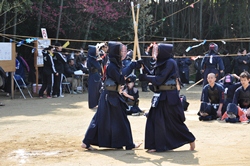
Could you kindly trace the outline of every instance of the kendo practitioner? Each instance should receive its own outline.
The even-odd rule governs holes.
[[[233,103],[240,107],[245,113],[248,119],[250,119],[250,84],[249,86],[250,77],[249,73],[245,71],[240,74],[240,81],[242,85],[242,86],[239,87],[235,92],[233,100]]]
[[[98,43],[96,46],[98,50],[97,49],[98,53],[98,58],[96,59],[99,59],[101,63],[100,66],[101,64],[102,74],[102,81],[106,80],[105,79],[106,73],[106,68],[108,64],[108,58],[107,54],[108,48],[108,43],[106,42],[102,42],[104,43]]]
[[[145,66],[146,66],[149,70],[151,66],[150,61],[151,54],[150,53],[150,46],[145,46],[144,48],[144,52],[143,56],[145,57],[142,57],[144,65]],[[148,87],[148,81],[141,81],[141,84],[142,92],[149,92]]]
[[[142,111],[139,107],[139,93],[138,89],[133,85],[135,85],[136,77],[135,75],[131,74],[126,79],[126,83],[122,91],[122,95],[124,98],[129,108],[127,110],[127,115],[141,115],[139,114],[143,112]]]
[[[39,91],[39,97],[42,98],[43,98],[44,94],[45,89],[47,93],[47,98],[51,98],[52,96],[53,87],[54,83],[54,75],[58,76],[58,72],[56,71],[53,59],[53,55],[54,47],[50,46],[49,47],[45,49],[42,51],[44,64],[43,68],[42,85],[41,89]]]
[[[127,47],[124,45],[122,45],[120,54],[121,54],[123,60],[122,61],[122,74],[126,77],[127,77],[133,73],[134,69],[140,69],[142,64],[143,64],[143,60],[142,59],[138,60],[134,60],[132,59],[133,53],[133,51],[131,50],[127,51]]]
[[[88,105],[90,109],[97,107],[100,95],[100,91],[102,84],[102,71],[101,64],[102,60],[99,56],[98,52],[99,52],[96,48],[96,46],[90,45],[88,47],[88,52],[87,67],[89,71],[88,85],[88,89],[89,89],[91,93],[88,93]]]
[[[146,129],[145,134],[145,149],[148,149],[147,152],[159,152],[171,150],[182,146],[189,143],[190,145],[190,150],[194,150],[195,146],[195,138],[184,123],[185,119],[184,111],[179,96],[179,82],[177,81],[178,77],[178,67],[172,55],[173,45],[171,44],[161,44],[154,44],[152,52],[152,56],[156,61],[155,70],[154,68],[153,72],[147,71],[143,71],[148,74],[139,74],[139,80],[144,81],[148,81],[153,84],[149,86],[154,93],[152,101],[151,107],[147,115]],[[144,66],[144,70],[146,69]]]
[[[203,87],[201,99],[201,104],[199,112],[198,113],[200,122],[201,121],[205,121],[214,120],[218,117],[221,117],[222,113],[222,109],[224,100],[224,90],[223,86],[218,83],[214,82],[216,81],[216,77],[214,73],[209,73],[207,76],[207,78],[208,84]]]
[[[209,46],[209,50],[207,54],[204,57],[201,64],[201,72],[203,75],[203,86],[204,86],[208,83],[207,79],[207,75],[210,73],[214,73],[216,76],[216,81],[218,81],[223,74],[224,70],[224,65],[222,60],[220,56],[219,58],[218,51],[218,45],[214,43],[210,43]]]
[[[239,76],[242,72],[246,71],[249,72],[250,70],[249,71],[250,67],[250,58],[247,54],[247,52],[245,48],[241,48],[243,49],[239,49],[239,57],[238,55],[236,59],[238,66],[238,74]]]
[[[194,67],[196,71],[195,82],[197,82],[201,80],[202,79],[201,68],[201,63],[203,58],[199,56],[197,56],[194,60]],[[199,85],[202,84],[202,80],[199,84]]]
[[[235,80],[234,78],[238,79],[237,80],[241,78],[235,74],[228,74],[226,75],[225,76],[223,80],[222,78],[222,83],[221,83],[224,88],[224,101],[222,111],[222,115],[226,112],[228,104],[233,102],[233,100],[234,94],[236,89],[241,86],[241,83],[240,82],[236,82],[235,84],[234,80]]]
[[[178,58],[176,59],[179,69],[179,75],[182,83],[187,84],[189,84],[189,67],[191,64],[192,63],[190,58],[187,58],[185,53],[181,54],[183,55],[180,55],[180,57],[182,56],[183,58]]]
[[[53,59],[55,67],[55,68],[58,73],[59,74],[55,75],[54,80],[53,93],[53,97],[64,97],[64,95],[62,93],[62,83],[64,70],[64,66],[67,62],[66,56],[61,53],[62,49],[62,47],[61,43],[55,43],[55,50],[53,54]]]
[[[91,150],[95,149],[90,145],[95,145],[100,147],[104,147],[120,149],[125,146],[126,150],[130,150],[134,148],[138,148],[141,144],[135,145],[133,140],[129,121],[126,114],[127,105],[120,93],[121,90],[120,87],[125,84],[125,80],[124,76],[121,72],[122,64],[122,57],[120,54],[122,44],[118,42],[108,42],[109,51],[109,55],[108,53],[110,63],[107,67],[106,74],[106,79],[104,83],[104,89],[101,94],[97,110],[90,124],[88,129],[82,142],[82,147]]]
[[[227,50],[223,50],[222,55],[223,53],[222,59],[224,66],[225,70],[224,68],[224,73],[225,75],[228,74],[232,73],[233,69],[233,57],[231,56],[229,56],[229,54]]]

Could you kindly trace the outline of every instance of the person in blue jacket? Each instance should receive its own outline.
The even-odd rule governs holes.
[[[130,123],[128,119],[126,114],[127,106],[126,102],[121,94],[122,90],[120,86],[125,84],[125,78],[121,71],[122,65],[122,57],[120,53],[121,47],[122,49],[122,44],[118,42],[108,42],[109,52],[109,59],[110,63],[107,67],[106,74],[106,79],[104,83],[104,89],[101,94],[98,106],[97,111],[91,121],[81,145],[81,147],[90,150],[95,150],[91,145],[95,145],[101,147],[120,149],[125,146],[126,150],[130,150],[134,148],[139,148],[140,144],[136,145],[133,141]]]
[[[176,58],[179,69],[179,73],[181,81],[184,84],[189,84],[189,67],[191,64],[192,63],[190,58],[187,58],[185,53],[183,53],[183,54],[179,56],[182,58],[177,58],[177,60]]]
[[[214,43],[210,43],[209,46],[209,50],[207,54],[204,57],[201,63],[201,72],[203,75],[203,85],[204,87],[207,83],[208,85],[207,76],[210,73],[214,73],[216,77],[216,81],[218,81],[222,76],[223,78],[224,70],[224,65],[222,59],[218,54],[218,45]]]
[[[220,118],[222,115],[222,109],[224,101],[224,87],[220,84],[216,82],[216,75],[213,73],[209,73],[207,76],[207,78],[208,84],[204,86],[202,90],[201,101],[200,109],[198,113],[200,122],[201,121],[207,121],[214,120],[218,117]]]
[[[101,81],[102,76],[101,59],[98,59],[98,56],[96,46],[92,45],[89,45],[88,48],[88,52],[87,67],[89,71],[88,86],[89,91],[88,96],[88,105],[90,109],[97,107],[100,95],[100,91],[102,84],[102,79]]]
[[[145,71],[146,74],[139,74],[139,80],[144,81],[148,81],[153,84],[149,88],[155,92],[152,101],[151,107],[147,115],[146,129],[145,134],[145,149],[148,149],[147,152],[159,152],[171,150],[182,146],[186,144],[190,144],[190,150],[195,150],[195,138],[184,123],[185,119],[184,111],[179,96],[179,82],[177,81],[178,77],[178,68],[176,62],[173,58],[172,54],[173,46],[172,44],[160,44],[162,43],[153,45],[152,57],[156,60],[156,64],[155,68],[153,72],[149,72]]]

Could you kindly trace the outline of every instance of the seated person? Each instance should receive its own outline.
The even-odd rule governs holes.
[[[74,63],[74,59],[69,59],[67,64],[65,66],[65,70],[64,74],[67,79],[71,84],[71,93],[73,94],[82,93],[79,91],[77,91],[77,86],[80,84],[81,76],[77,75],[74,75],[75,71],[77,71],[77,70]]]
[[[124,98],[128,106],[129,107],[127,111],[127,115],[141,115],[139,114],[143,112],[142,111],[139,107],[139,93],[138,89],[134,87],[135,82],[136,78],[136,76],[134,75],[130,75],[126,80],[126,84],[122,90],[122,95]]]
[[[225,121],[230,123],[243,122],[248,120],[245,113],[244,112],[240,107],[233,103],[229,103],[227,106],[226,112],[223,115],[221,119],[221,120],[225,120]]]
[[[224,88],[224,101],[222,111],[222,115],[226,112],[227,106],[230,103],[232,103],[234,95],[236,89],[241,86],[241,83],[240,82],[236,82],[235,84],[234,79],[235,77],[238,80],[241,78],[235,74],[228,74],[220,80],[222,80],[222,82],[221,83]]]
[[[214,73],[209,73],[207,77],[208,84],[204,86],[202,91],[201,102],[202,100],[200,111],[198,112],[199,118],[200,121],[204,121],[213,120],[217,118],[217,117],[221,117],[222,110],[224,98],[224,89],[220,84],[215,82],[216,81],[216,77]]]
[[[247,72],[245,71],[240,74],[240,81],[242,85],[242,86],[239,87],[235,92],[233,100],[233,103],[240,107],[245,114],[248,119],[250,119],[250,87],[249,83],[250,79],[250,74]]]
[[[87,66],[87,56],[86,58],[85,56],[81,58],[81,62],[77,67],[78,70],[82,70],[83,73],[88,74],[89,72]]]

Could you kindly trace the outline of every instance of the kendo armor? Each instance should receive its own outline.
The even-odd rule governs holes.
[[[218,88],[216,86],[214,90],[211,89],[211,87],[208,87],[208,97],[210,101],[210,103],[214,104],[218,104],[220,101],[219,94],[220,96]]]
[[[241,108],[249,108],[250,106],[250,91],[244,91],[241,87],[240,92],[238,102]]]

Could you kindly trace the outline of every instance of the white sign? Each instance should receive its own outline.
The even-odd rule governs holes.
[[[41,28],[41,31],[43,39],[48,39],[46,28]]]
[[[3,60],[12,60],[12,43],[3,42],[3,44],[1,41],[0,46],[0,58],[1,62]]]
[[[37,45],[38,51],[37,49],[38,53],[37,60],[37,65],[39,66],[43,66],[43,56],[42,51],[43,49],[49,47],[47,46],[51,45],[51,40],[49,39],[45,40],[47,39],[43,40],[45,39],[39,39],[37,40],[38,46]]]

